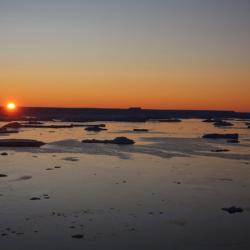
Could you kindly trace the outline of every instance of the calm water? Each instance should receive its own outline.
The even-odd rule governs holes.
[[[13,138],[38,139],[50,143],[39,149],[1,149],[0,152],[8,152],[8,156],[0,156],[0,173],[8,176],[0,179],[0,245],[2,250],[53,249],[94,249],[193,249],[250,249],[250,213],[250,131],[241,121],[234,121],[234,127],[229,129],[214,128],[211,124],[203,123],[199,120],[185,120],[181,123],[172,124],[166,123],[128,123],[110,122],[106,123],[108,130],[98,133],[89,133],[82,128],[60,129],[23,129],[20,133],[7,136],[0,136],[0,138]],[[95,145],[81,145],[80,140],[88,138],[113,138],[119,136],[126,136],[136,141],[135,146]],[[240,134],[240,144],[230,145],[223,141],[213,142],[200,139],[203,134],[208,132],[230,133],[235,132]],[[221,210],[222,207],[238,206],[244,209],[244,213],[230,214]],[[133,128],[149,128],[149,133],[132,133]],[[217,148],[230,149],[225,153],[215,153],[210,151]],[[83,239],[71,238],[76,234],[84,235]],[[33,197],[40,198],[40,200],[29,200]]]

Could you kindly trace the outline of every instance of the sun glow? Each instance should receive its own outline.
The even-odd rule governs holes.
[[[16,104],[12,102],[8,102],[10,103],[7,103],[6,108],[10,111],[14,111],[16,108]]]

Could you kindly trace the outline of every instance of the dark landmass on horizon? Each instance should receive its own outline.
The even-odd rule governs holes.
[[[19,108],[14,112],[8,112],[4,107],[0,107],[0,120],[4,121],[17,120],[29,120],[33,119],[47,121],[54,120],[58,120],[68,122],[103,121],[118,121],[139,122],[143,122],[148,120],[157,119],[190,119],[194,118],[199,119],[207,119],[211,118],[216,119],[250,119],[250,113],[230,111],[202,110],[166,110],[148,109],[134,108],[122,109],[100,108],[61,108],[29,107],[25,107]]]

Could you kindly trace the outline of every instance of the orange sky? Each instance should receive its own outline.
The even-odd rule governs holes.
[[[76,67],[54,66],[56,65],[36,67],[13,69],[14,67],[2,69],[0,71],[1,86],[5,91],[1,93],[0,100],[2,104],[8,101],[14,101],[21,106],[45,106],[68,107],[109,107],[126,108],[132,106],[140,106],[146,108],[173,109],[221,109],[241,111],[250,111],[249,106],[250,83],[248,85],[249,73],[234,71],[222,71],[218,72],[214,69],[206,70],[208,69],[187,66],[179,70],[169,66],[167,72],[157,69],[138,68],[127,67],[126,69],[116,66],[111,66],[105,69],[80,66]]]
[[[180,5],[175,1],[156,3],[146,1],[142,7],[139,0],[125,4],[117,4],[112,0],[105,0],[102,4],[86,3],[73,0],[69,3],[57,1],[52,2],[45,0],[40,3],[19,5],[7,2],[0,7],[0,54],[0,106],[9,101],[14,101],[20,106],[95,107],[126,108],[132,106],[140,106],[144,108],[175,109],[213,109],[243,111],[250,111],[250,65],[249,4],[242,0],[236,2],[200,1],[190,0],[188,5],[184,4]]]

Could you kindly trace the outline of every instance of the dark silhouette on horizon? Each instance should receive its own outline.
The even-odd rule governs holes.
[[[0,120],[4,121],[17,120],[26,120],[24,121],[41,120],[47,121],[54,120],[58,120],[68,122],[102,121],[116,121],[139,122],[144,122],[148,120],[155,120],[176,121],[180,121],[177,119],[189,119],[193,118],[202,119],[227,119],[231,118],[236,119],[250,119],[250,113],[238,112],[233,111],[193,110],[162,110],[152,109],[130,108],[126,109],[92,108],[42,108],[36,107],[24,108],[19,108],[14,112],[7,112],[3,106],[0,110]]]

